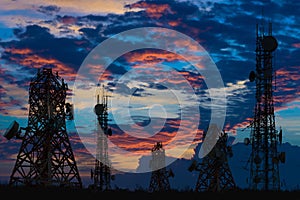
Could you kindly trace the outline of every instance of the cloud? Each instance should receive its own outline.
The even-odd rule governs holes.
[[[96,45],[113,35],[134,28],[148,26],[169,28],[185,34],[191,37],[205,48],[216,65],[221,75],[226,93],[227,109],[225,128],[233,132],[247,125],[252,117],[255,100],[255,84],[248,81],[249,72],[255,69],[255,41],[256,23],[267,23],[269,19],[272,23],[273,35],[278,39],[279,45],[275,53],[274,68],[276,72],[276,88],[274,92],[275,110],[285,109],[288,103],[299,100],[299,31],[298,2],[289,3],[285,2],[278,3],[274,1],[254,2],[240,0],[232,2],[228,1],[203,2],[166,0],[160,1],[127,1],[127,7],[123,7],[125,2],[117,1],[104,2],[78,1],[74,4],[69,1],[36,1],[28,3],[24,1],[2,4],[2,20],[5,27],[13,27],[14,40],[1,40],[0,82],[1,114],[8,115],[14,117],[26,116],[26,110],[28,97],[27,92],[31,77],[35,75],[36,69],[46,65],[52,65],[57,72],[71,84],[76,79],[77,73],[83,61]],[[122,56],[111,64],[99,80],[105,83],[110,92],[115,92],[114,98],[120,98],[120,102],[113,108],[123,115],[122,106],[123,98],[133,90],[137,91],[132,96],[132,107],[135,112],[141,112],[142,108],[146,110],[154,103],[167,106],[169,119],[172,118],[158,136],[145,141],[136,139],[117,131],[111,138],[124,149],[146,153],[156,139],[162,139],[167,143],[176,133],[178,110],[175,99],[166,97],[170,85],[176,86],[177,94],[184,100],[184,110],[193,113],[192,105],[200,99],[199,107],[201,115],[198,131],[205,129],[209,123],[211,111],[211,100],[205,80],[214,78],[199,74],[186,60],[196,60],[200,57],[194,54],[188,55],[184,59],[179,55],[165,51],[148,49],[139,51],[134,51]],[[77,91],[84,101],[75,106],[79,109],[92,108],[94,103],[93,83],[81,88]],[[196,47],[182,40],[178,40],[169,45],[179,50],[186,49],[193,53],[197,53]],[[133,115],[140,125],[148,123],[148,119],[145,113],[137,113]],[[90,65],[87,72],[97,76],[102,70],[104,66],[96,65]],[[156,43],[150,32],[142,38],[127,38],[128,42],[134,42],[139,39],[143,39]],[[185,91],[183,85],[188,83],[193,89],[199,99],[194,99],[189,90]],[[156,117],[160,113],[156,109],[153,113]],[[86,130],[87,126],[81,126],[78,130]],[[187,121],[183,121],[187,127],[192,125]],[[93,139],[89,137],[88,144],[92,143]],[[214,88],[214,93],[218,94],[218,88]],[[201,137],[197,135],[196,141],[199,142]],[[262,15],[262,8],[264,8],[264,19]],[[165,67],[152,68],[159,65]],[[86,119],[91,115],[83,115]],[[123,77],[123,82],[117,81]],[[15,28],[17,23],[20,28]]]
[[[126,5],[125,8],[133,9],[137,8],[144,9],[147,15],[151,18],[159,18],[166,14],[174,14],[170,8],[169,4],[166,3],[170,3],[166,1],[165,5],[162,0],[162,3],[158,2],[153,3],[144,1],[140,1],[138,2]]]
[[[45,6],[41,5],[37,10],[39,12],[43,13],[47,15],[54,15],[54,14],[59,12],[60,11],[60,7],[56,6],[57,5],[53,5]]]

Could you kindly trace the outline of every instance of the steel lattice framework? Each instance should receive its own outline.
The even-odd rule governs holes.
[[[52,68],[44,68],[38,71],[37,75],[30,81],[29,96],[29,105],[28,126],[25,128],[26,132],[20,136],[22,142],[9,182],[10,185],[22,185],[29,186],[33,185],[44,186],[58,186],[77,187],[81,188],[82,184],[66,129],[65,116],[66,118],[65,107],[66,94],[68,87],[64,80],[57,75],[52,75]]]
[[[279,141],[281,144],[281,131],[277,131],[275,125],[273,94],[273,62],[274,52],[277,47],[277,41],[272,35],[272,27],[270,22],[268,33],[264,33],[264,27],[257,25],[256,30],[256,72],[252,71],[249,76],[250,81],[256,81],[256,101],[254,117],[251,127],[250,140],[252,147],[252,151],[250,159],[250,178],[249,183],[250,189],[257,190],[280,190],[279,167],[279,161],[284,162],[284,152],[280,153],[278,152],[277,148]]]
[[[97,140],[96,149],[96,156],[94,169],[91,170],[91,178],[93,179],[93,183],[92,187],[97,190],[102,191],[111,189],[111,181],[114,177],[111,173],[111,166],[108,153],[108,144],[107,137],[112,135],[112,131],[108,126],[108,108],[107,104],[108,100],[108,95],[106,95],[104,91],[104,87],[100,88],[98,84],[97,93],[97,103],[94,108],[94,111],[97,116],[97,125],[96,142]]]
[[[236,185],[231,172],[228,162],[228,156],[232,156],[231,146],[227,145],[227,141],[228,137],[227,133],[220,131],[217,127],[212,125],[209,130],[216,132],[217,130],[218,139],[215,145],[207,155],[203,158],[201,162],[197,164],[195,160],[190,167],[189,170],[190,171],[196,170],[200,172],[196,183],[195,192],[204,192],[208,191],[215,192],[227,191],[236,189]],[[205,131],[203,137],[205,138],[207,134]],[[208,134],[211,135],[217,135],[215,134]]]
[[[150,165],[151,169],[152,169],[150,182],[149,189],[150,192],[165,191],[170,191],[171,189],[169,181],[169,177],[174,175],[172,171],[171,170],[167,170],[165,164],[165,151],[162,146],[162,142],[157,142],[151,150],[152,156],[152,160],[150,161]]]

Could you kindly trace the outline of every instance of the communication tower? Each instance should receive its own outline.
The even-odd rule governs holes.
[[[96,149],[96,153],[95,164],[94,169],[91,170],[91,177],[93,180],[93,187],[99,191],[110,190],[111,188],[111,180],[115,178],[111,173],[111,168],[108,153],[108,148],[107,137],[112,135],[112,130],[108,126],[108,105],[107,107],[108,99],[108,95],[105,94],[104,87],[103,85],[101,89],[98,83],[96,95],[97,99],[97,102],[94,108],[94,111],[97,117],[97,123],[96,142],[97,140]]]
[[[273,92],[273,79],[274,75],[273,68],[273,62],[274,52],[278,45],[276,38],[272,34],[272,24],[269,23],[268,31],[266,34],[263,26],[256,25],[256,71],[251,71],[249,75],[249,80],[256,83],[256,102],[253,121],[251,124],[251,128],[250,139],[245,137],[245,144],[252,144],[252,150],[250,158],[250,173],[249,188],[255,190],[280,190],[279,167],[279,162],[285,163],[285,152],[278,152],[277,147],[282,141],[282,130],[276,130],[275,123],[274,109]]]
[[[3,135],[8,139],[15,137],[22,140],[22,143],[18,153],[17,157],[9,182],[10,185],[39,186],[56,186],[77,187],[81,188],[82,184],[66,129],[66,118],[73,119],[72,110],[72,104],[65,104],[66,94],[68,87],[64,80],[58,76],[58,72],[54,75],[51,68],[44,68],[38,71],[37,75],[31,80],[29,90],[29,107],[28,124],[26,128],[19,128],[19,125],[15,120]]]
[[[232,158],[232,151],[231,147],[227,143],[228,136],[226,132],[220,131],[216,125],[211,125],[208,131],[213,131],[218,134],[218,139],[215,145],[211,150],[202,160],[202,162],[198,163],[194,160],[188,169],[190,171],[195,171],[193,170],[199,171],[199,175],[196,183],[195,192],[204,192],[209,191],[216,192],[227,191],[236,189],[236,185],[231,172],[228,162],[228,156]],[[205,131],[203,137],[205,138],[207,134]],[[211,135],[216,135],[214,134],[208,134]]]
[[[149,191],[151,192],[166,191],[170,191],[171,187],[170,189],[169,177],[174,177],[172,170],[167,170],[165,164],[165,151],[162,146],[162,142],[157,142],[151,150],[152,156],[152,160],[150,160],[150,166],[152,170],[150,183],[149,187]]]

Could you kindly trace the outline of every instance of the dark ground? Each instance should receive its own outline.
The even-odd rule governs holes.
[[[121,190],[101,191],[96,191],[88,188],[84,189],[67,188],[53,187],[44,188],[32,187],[10,187],[6,185],[2,185],[0,188],[0,194],[4,196],[9,199],[16,197],[32,199],[36,198],[40,200],[45,200],[42,198],[61,199],[59,198],[70,199],[74,197],[77,199],[82,198],[83,200],[90,199],[97,199],[101,198],[114,199],[118,198],[121,199],[137,199],[141,200],[152,199],[173,199],[188,200],[199,199],[203,200],[210,199],[219,199],[217,200],[226,199],[237,199],[242,200],[246,199],[257,200],[262,198],[267,200],[271,199],[292,200],[300,200],[300,191],[282,191],[278,192],[272,191],[256,191],[242,190],[219,192],[205,192],[183,191],[154,192],[150,193],[150,192],[140,190],[134,191]]]

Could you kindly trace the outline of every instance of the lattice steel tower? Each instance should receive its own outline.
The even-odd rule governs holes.
[[[151,150],[152,156],[152,160],[150,160],[150,168],[152,169],[150,182],[149,189],[150,192],[165,191],[170,191],[171,187],[170,188],[169,177],[174,177],[172,170],[167,170],[165,164],[165,151],[162,146],[162,142],[157,142]]]
[[[115,177],[111,173],[111,165],[109,159],[108,152],[108,148],[107,137],[112,135],[112,130],[108,126],[108,105],[107,107],[108,99],[108,95],[105,94],[104,85],[101,89],[99,83],[98,85],[96,94],[97,102],[94,108],[94,111],[97,116],[97,123],[96,142],[97,140],[96,149],[96,153],[95,164],[94,169],[91,170],[91,177],[93,180],[93,187],[99,191],[110,190],[111,188],[111,180]]]
[[[66,125],[65,121],[67,116],[65,108],[70,112],[70,107],[66,107],[65,101],[68,88],[67,84],[57,74],[53,75],[51,68],[44,68],[38,71],[37,75],[30,81],[29,96],[29,108],[28,125],[26,128],[22,128],[16,133],[18,125],[15,121],[14,125],[15,129],[9,129],[7,133],[8,139],[15,135],[22,140],[22,142],[9,182],[10,185],[22,185],[29,186],[33,185],[40,186],[56,186],[77,187],[81,188],[82,184],[66,129]],[[24,129],[24,134],[21,133]]]
[[[273,68],[273,62],[274,52],[278,45],[277,40],[272,35],[272,24],[270,23],[266,34],[263,25],[256,25],[256,71],[251,71],[249,77],[251,82],[256,82],[256,102],[253,121],[251,127],[250,139],[245,139],[245,143],[251,143],[252,149],[250,160],[250,173],[249,188],[255,190],[280,190],[279,162],[284,162],[285,158],[285,153],[283,152],[279,153],[277,149],[278,144],[282,142],[282,131],[276,130],[275,123],[273,93],[273,79],[274,75]]]
[[[232,157],[232,152],[231,147],[227,143],[228,136],[226,132],[220,131],[216,125],[211,125],[208,131],[213,131],[218,134],[218,138],[215,145],[209,152],[206,156],[202,158],[202,162],[198,163],[194,160],[188,170],[191,171],[195,170],[200,172],[196,183],[195,192],[204,192],[209,191],[216,192],[234,190],[236,189],[236,185],[231,172],[228,162],[228,157]],[[204,132],[203,138],[208,137],[214,136],[217,134],[212,134]]]

